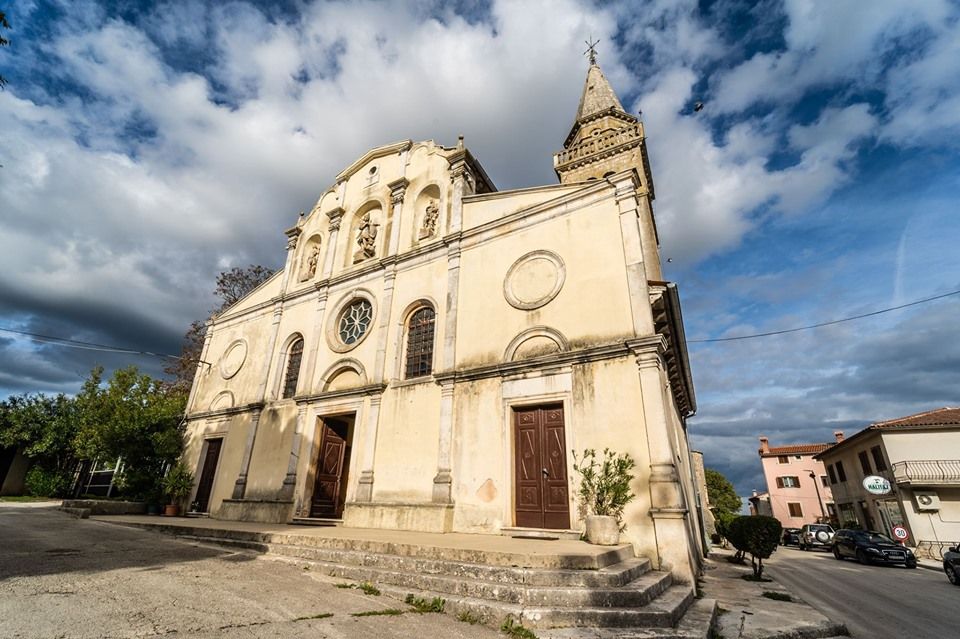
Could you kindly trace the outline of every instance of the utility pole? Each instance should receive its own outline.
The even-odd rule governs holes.
[[[824,506],[819,489],[819,479],[814,471],[809,471],[809,476],[813,481],[818,499],[819,504],[821,511],[821,517],[820,519],[821,523],[826,519],[826,515]]]

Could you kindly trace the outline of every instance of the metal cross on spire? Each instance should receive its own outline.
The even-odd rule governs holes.
[[[589,40],[585,41],[588,47],[584,54],[589,56],[589,61],[591,65],[597,65],[596,57],[597,55],[596,46],[600,41],[599,39],[591,43]]]

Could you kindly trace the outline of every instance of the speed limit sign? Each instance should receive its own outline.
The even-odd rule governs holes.
[[[902,526],[898,525],[893,527],[892,530],[893,537],[897,540],[902,542],[907,540],[909,536],[908,531]]]

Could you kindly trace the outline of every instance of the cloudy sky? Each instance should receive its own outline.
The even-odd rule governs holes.
[[[950,1],[698,1],[660,0],[592,3],[584,0],[426,2],[0,1],[11,24],[11,46],[0,50],[0,73],[10,81],[0,98],[0,328],[175,354],[189,321],[206,316],[216,272],[239,264],[281,265],[287,228],[347,164],[373,146],[409,138],[453,144],[460,132],[500,189],[555,183],[551,162],[572,121],[586,69],[584,39],[599,38],[600,63],[628,110],[643,112],[658,196],[655,204],[667,276],[680,285],[700,412],[690,423],[693,444],[744,493],[763,486],[756,450],[760,433],[776,444],[829,440],[835,428],[853,431],[873,421],[960,402],[960,295],[864,319],[813,330],[738,341],[704,341],[782,330],[880,310],[960,289],[958,190],[960,186],[960,8]],[[73,392],[91,366],[135,364],[158,373],[158,359],[43,345],[0,331],[0,397],[24,391]]]

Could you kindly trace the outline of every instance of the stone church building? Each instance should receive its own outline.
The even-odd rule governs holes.
[[[687,579],[698,571],[703,548],[685,421],[696,409],[677,288],[663,280],[653,208],[654,188],[642,122],[626,112],[593,58],[574,122],[553,162],[560,183],[500,192],[462,140],[454,147],[408,140],[372,149],[338,174],[310,212],[286,232],[286,263],[272,278],[210,322],[188,409],[188,441],[185,458],[197,477],[192,509],[220,519],[271,522],[338,520],[347,527],[516,535],[518,529],[580,531],[573,453],[589,448],[629,453],[636,460],[635,499],[626,509],[624,539],[659,566]]]

